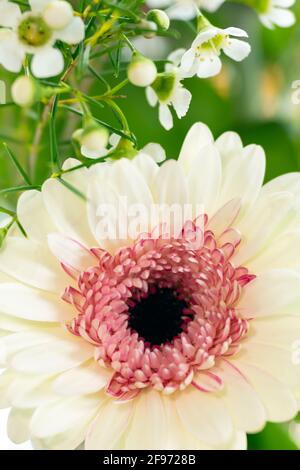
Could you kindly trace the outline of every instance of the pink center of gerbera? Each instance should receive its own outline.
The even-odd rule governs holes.
[[[140,238],[131,246],[122,248],[113,256],[103,250],[95,249],[90,250],[97,258],[97,265],[81,273],[78,282],[78,290],[68,287],[63,298],[74,305],[79,313],[69,326],[71,332],[84,338],[96,346],[96,359],[102,365],[114,371],[106,392],[118,398],[131,398],[142,388],[149,387],[168,393],[183,389],[191,383],[201,389],[195,378],[197,372],[206,370],[213,366],[218,357],[232,355],[237,351],[240,342],[247,332],[249,320],[240,317],[235,307],[245,285],[254,278],[245,267],[234,267],[230,260],[240,240],[239,236],[230,228],[226,242],[226,233],[222,235],[222,242],[217,241],[212,231],[203,228],[201,245],[196,249],[191,241],[198,229],[197,224],[189,222],[179,238]],[[208,225],[206,216],[204,226]]]

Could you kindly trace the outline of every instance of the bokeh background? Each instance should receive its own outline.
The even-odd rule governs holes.
[[[219,27],[234,26],[242,27],[249,33],[252,52],[248,59],[239,64],[225,59],[222,74],[211,80],[188,79],[184,82],[193,94],[191,107],[186,117],[181,120],[174,119],[174,128],[168,132],[159,125],[156,109],[150,108],[146,101],[144,90],[128,86],[121,93],[127,96],[118,101],[126,116],[140,147],[151,141],[161,143],[165,148],[169,157],[176,157],[188,128],[196,121],[202,121],[209,125],[216,136],[227,130],[238,131],[245,144],[256,143],[264,147],[267,157],[266,181],[284,173],[300,170],[300,104],[293,103],[292,96],[295,91],[292,87],[293,82],[300,79],[300,1],[294,8],[298,19],[294,28],[267,30],[259,23],[256,13],[244,6],[226,2],[218,12],[210,17]],[[32,137],[40,117],[40,109],[23,110],[14,106],[0,106],[0,140],[8,144],[25,168],[29,166]],[[249,436],[249,449],[297,449],[300,444],[300,418],[299,425],[295,422],[284,425],[269,424],[261,434]],[[177,22],[173,26],[181,34],[176,38],[139,39],[136,44],[141,51],[159,61],[165,58],[168,52],[178,47],[188,47],[194,36],[192,24]],[[59,152],[61,161],[70,156],[74,156],[75,150],[70,142],[71,133],[81,125],[80,118],[62,109],[57,116],[57,131],[59,135]],[[16,194],[2,195],[1,190],[11,186],[16,186],[22,182],[0,144],[0,205],[13,209],[16,202]],[[46,127],[39,151],[34,176],[34,183],[40,184],[50,175],[49,134]],[[125,76],[124,67],[120,67],[119,77],[115,77],[116,71],[112,65],[113,57],[104,63],[96,59],[93,64],[94,68],[110,81],[117,83]],[[93,112],[96,117],[118,128],[119,124],[109,108],[94,107]],[[95,95],[101,93],[100,83],[87,77],[81,79],[81,88]],[[9,89],[15,75],[6,73],[0,65],[0,80],[5,80],[7,91],[7,101],[10,102]],[[5,416],[0,414],[0,448],[7,448],[4,440]]]

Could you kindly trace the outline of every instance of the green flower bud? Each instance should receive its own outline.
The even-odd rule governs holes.
[[[158,27],[159,28],[164,31],[168,30],[170,25],[170,20],[168,16],[164,11],[157,9],[153,9],[148,12],[147,17],[146,15],[147,20],[154,22]]]
[[[42,92],[42,87],[40,87],[39,83],[31,77],[23,75],[17,78],[12,85],[11,92],[13,100],[16,104],[22,107],[29,107],[33,105],[37,101],[41,98]]]
[[[147,87],[153,83],[157,75],[157,70],[155,65],[153,61],[145,57],[138,53],[134,53],[131,61],[128,67],[127,71],[127,75],[130,82],[136,86],[143,87]]]

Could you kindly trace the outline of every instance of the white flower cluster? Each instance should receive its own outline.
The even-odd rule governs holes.
[[[212,25],[203,17],[198,17],[199,31],[189,50],[181,49],[176,50],[168,56],[164,72],[154,75],[153,70],[149,68],[148,59],[139,61],[138,66],[135,65],[136,57],[131,63],[129,67],[130,74],[128,74],[129,78],[132,83],[136,84],[137,78],[140,82],[140,86],[146,86],[146,95],[149,103],[152,107],[159,103],[159,121],[166,130],[170,130],[173,126],[173,120],[170,108],[172,105],[179,119],[184,117],[188,111],[192,96],[190,92],[181,83],[183,79],[192,77],[196,75],[200,78],[205,78],[212,77],[220,73],[222,66],[220,56],[222,52],[235,61],[241,61],[249,55],[251,48],[247,42],[236,38],[247,38],[248,36],[244,30],[232,27],[224,29],[218,28]],[[140,76],[144,77],[143,81]]]
[[[26,56],[28,54],[32,55],[31,68],[33,75],[39,78],[44,78],[58,75],[64,70],[64,60],[62,52],[57,48],[54,47],[57,39],[67,44],[72,45],[80,43],[84,38],[84,24],[81,18],[75,16],[71,4],[63,0],[29,0],[31,10],[22,13],[18,5],[7,0],[0,0],[0,63],[8,70],[16,73],[20,72]]]

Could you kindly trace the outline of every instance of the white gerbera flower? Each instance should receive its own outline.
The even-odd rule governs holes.
[[[190,20],[196,17],[198,13],[198,9],[202,9],[212,12],[216,11],[224,2],[226,0],[147,0],[147,4],[148,4],[150,8],[165,8],[169,18],[179,20]]]
[[[254,144],[244,148],[238,134],[224,133],[215,143],[209,129],[202,124],[195,124],[186,136],[178,161],[169,160],[159,166],[145,153],[110,164],[98,164],[89,169],[79,169],[64,176],[68,182],[87,196],[85,201],[54,178],[45,181],[41,191],[28,191],[19,198],[17,215],[27,234],[26,239],[14,227],[8,235],[0,252],[0,326],[3,336],[0,342],[0,359],[6,370],[0,377],[0,398],[2,407],[12,407],[8,425],[9,434],[16,443],[30,438],[36,449],[74,449],[83,442],[86,449],[239,449],[246,448],[246,433],[261,431],[267,420],[275,422],[287,421],[297,415],[298,405],[295,396],[300,386],[300,364],[292,359],[294,341],[299,339],[300,323],[300,232],[299,219],[300,173],[294,173],[278,177],[264,186],[265,157],[262,149]],[[111,207],[106,221],[111,229],[116,225],[115,214],[124,198],[132,205],[141,205],[148,210],[155,204],[180,207],[191,204],[194,210],[193,219],[185,219],[180,235],[165,239],[154,234],[155,225],[149,225],[149,233],[134,239],[121,237],[107,238],[102,221],[102,210],[105,205]],[[201,243],[196,246],[191,243],[195,234],[201,235]],[[65,164],[66,169],[79,163],[72,160]]]
[[[295,4],[295,0],[266,0],[261,1],[257,8],[261,22],[267,27],[271,29],[276,25],[282,27],[289,27],[294,24],[296,19],[295,14],[287,9]]]
[[[189,108],[192,96],[190,91],[185,88],[181,83],[182,77],[178,67],[182,56],[185,51],[184,49],[179,49],[172,52],[166,60],[170,61],[166,64],[164,73],[158,74],[157,78],[151,86],[146,88],[146,96],[149,103],[153,107],[159,104],[159,121],[166,130],[170,130],[173,126],[173,119],[172,114],[169,108],[171,106],[173,107],[179,119],[185,116]]]
[[[28,0],[32,10],[21,13],[19,6],[6,0],[0,0],[0,63],[8,70],[12,72],[20,72],[26,54],[33,54],[31,65],[32,73],[39,78],[44,78],[57,75],[63,71],[64,65],[64,61],[62,53],[57,49],[53,47],[56,41],[59,40],[71,45],[76,44],[83,40],[84,36],[84,24],[81,18],[75,16],[71,5],[67,2],[63,0]]]
[[[224,29],[217,28],[213,26],[207,26],[199,32],[196,38],[193,42],[190,49],[182,56],[180,69],[184,77],[189,77],[196,75],[201,78],[206,78],[214,76],[220,73],[222,66],[220,55],[222,51],[229,57],[236,61],[242,61],[249,55],[251,48],[247,42],[230,37],[233,36],[247,38],[248,36],[246,32],[239,28],[231,27]]]

